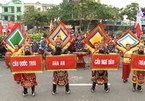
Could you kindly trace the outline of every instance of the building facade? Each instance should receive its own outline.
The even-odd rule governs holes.
[[[80,0],[63,0],[63,2],[80,2]],[[102,1],[100,0],[89,0],[91,1],[100,3]]]
[[[2,20],[6,21],[10,21],[10,20],[15,22],[16,21],[20,21],[21,19],[22,14],[23,16],[23,2],[22,4],[21,0],[13,0],[5,4],[2,4],[2,11],[1,16]]]
[[[29,7],[34,7],[36,10],[41,11],[46,11],[46,10],[51,8],[51,7],[55,5],[53,4],[47,4],[38,2],[34,3],[24,3],[20,0],[13,0],[5,4],[0,4],[0,19],[2,19],[4,21],[14,21],[12,22],[20,21],[22,16],[24,12],[29,10]]]
[[[29,7],[34,7],[36,10],[41,11],[46,11],[52,7],[53,6],[55,5],[53,4],[49,4],[37,2],[35,3],[24,3],[24,12],[29,10]]]

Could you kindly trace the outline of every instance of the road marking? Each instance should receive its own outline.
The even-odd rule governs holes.
[[[71,86],[92,86],[92,84],[90,83],[86,84],[68,84]],[[111,85],[109,82],[108,85]],[[97,85],[97,84],[96,83],[96,85]]]

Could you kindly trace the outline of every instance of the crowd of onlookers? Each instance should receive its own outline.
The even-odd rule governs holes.
[[[88,50],[85,48],[85,44],[83,38],[84,40],[85,36],[81,34],[75,34],[72,36],[72,40],[70,45],[67,50],[68,51],[71,53],[76,52],[85,52]],[[33,38],[31,44],[32,48],[32,52],[35,53],[40,53],[44,55],[44,56],[50,52],[53,53],[53,51],[49,45],[47,43],[45,38],[43,37],[42,36],[40,42],[38,42],[34,39]],[[113,40],[110,40],[107,46],[108,51],[110,52],[114,52],[116,50],[115,47]],[[1,58],[4,57],[4,56],[7,51],[7,50],[1,41],[0,44],[0,56]]]

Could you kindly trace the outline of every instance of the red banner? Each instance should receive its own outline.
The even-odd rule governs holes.
[[[91,69],[94,70],[117,70],[119,66],[120,57],[119,54],[114,54],[116,53],[112,54],[93,54],[92,56]]]
[[[18,73],[35,73],[42,72],[43,71],[42,60],[42,56],[38,55],[30,55],[32,56],[27,56],[15,57],[11,57],[11,61],[10,59],[11,65],[11,70],[13,74]]]
[[[145,70],[145,56],[143,55],[133,54],[132,56],[131,65],[131,69],[134,70]]]
[[[2,22],[0,22],[0,34],[2,34]]]
[[[76,55],[72,54],[67,54],[63,55],[57,55],[53,56],[51,55],[46,57],[46,70],[50,71],[50,70],[54,71],[61,70],[75,70],[76,68]]]

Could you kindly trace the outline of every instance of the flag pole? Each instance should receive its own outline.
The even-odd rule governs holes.
[[[138,5],[139,3],[139,9],[141,13],[141,18],[140,18],[141,20],[143,15],[141,7],[141,0],[137,0],[139,1]],[[141,32],[142,30],[142,19],[141,21],[141,26],[140,24],[141,28]]]

